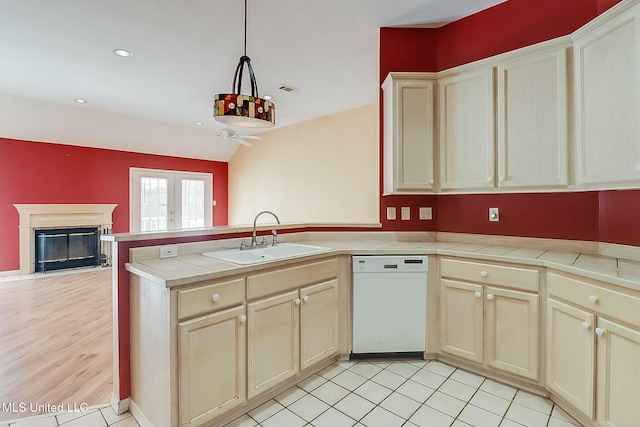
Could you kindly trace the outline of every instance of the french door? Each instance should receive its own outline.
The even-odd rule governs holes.
[[[130,168],[130,231],[134,232],[139,231],[143,232],[204,227],[212,225],[212,173],[181,172],[150,169]]]

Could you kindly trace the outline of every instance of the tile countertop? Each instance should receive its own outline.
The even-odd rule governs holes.
[[[126,264],[126,270],[166,287],[173,287],[204,280],[210,280],[237,274],[243,274],[266,268],[281,267],[304,260],[309,261],[333,255],[369,255],[380,254],[391,255],[410,254],[443,255],[487,261],[517,263],[543,267],[547,267],[601,281],[633,290],[640,291],[640,262],[598,255],[551,251],[542,249],[531,249],[448,242],[417,242],[346,240],[306,240],[299,243],[332,248],[331,252],[322,253],[251,265],[239,265],[196,254],[163,259],[148,259]]]

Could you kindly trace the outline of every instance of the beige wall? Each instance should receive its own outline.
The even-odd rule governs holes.
[[[251,147],[240,146],[229,163],[229,225],[251,224],[255,216],[260,210],[270,210],[277,214],[282,222],[379,223],[379,183],[378,107],[376,103],[261,133],[262,140],[254,141]],[[272,218],[263,216],[259,222],[273,222]]]

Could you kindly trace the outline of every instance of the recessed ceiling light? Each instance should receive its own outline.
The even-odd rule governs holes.
[[[76,99],[74,101],[77,103],[83,104],[88,102],[87,101],[83,99]]]
[[[204,124],[201,122],[195,122],[194,124],[198,126],[202,126]]]
[[[267,100],[271,100],[273,97],[269,95],[266,95],[262,97]]]
[[[121,57],[131,57],[132,55],[133,54],[129,51],[124,49],[116,49],[112,52],[117,55]]]

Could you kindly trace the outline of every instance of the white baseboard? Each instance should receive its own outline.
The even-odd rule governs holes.
[[[141,427],[154,427],[153,425],[143,413],[140,408],[136,405],[134,401],[130,400],[129,406],[129,410],[131,414]]]

